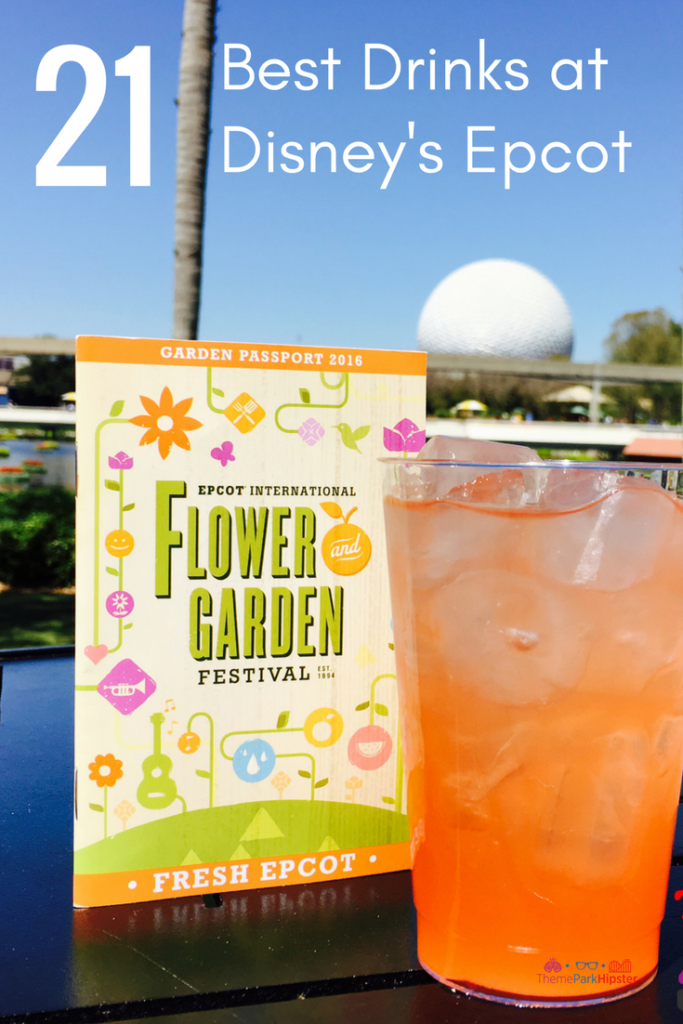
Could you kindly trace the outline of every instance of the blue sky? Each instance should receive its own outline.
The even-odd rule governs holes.
[[[516,258],[541,270],[563,291],[575,319],[575,359],[598,359],[612,320],[626,312],[660,306],[680,320],[683,174],[683,12],[679,0],[574,1],[538,0],[451,2],[303,0],[234,0],[218,13],[201,326],[203,339],[411,348],[422,304],[447,273],[472,260],[494,257]],[[0,172],[0,334],[85,333],[168,336],[172,315],[175,110],[182,15],[181,0],[33,0],[29,6],[5,2],[0,9],[0,77],[3,154]],[[62,66],[56,92],[35,92],[35,72],[45,51],[66,43],[86,45],[100,54],[108,74],[104,104],[63,162],[108,165],[106,188],[36,188],[34,166],[80,99],[84,73],[75,63]],[[152,47],[152,187],[132,189],[128,183],[128,79],[114,77],[114,62],[139,44]],[[224,90],[224,43],[249,45],[254,69],[273,57],[287,63],[293,75],[282,89]],[[247,173],[224,173],[223,130],[227,124],[249,128],[261,141],[261,158]],[[364,89],[364,44],[381,43],[399,53],[403,70],[396,84],[385,90]],[[529,173],[513,175],[507,191],[502,170],[504,144],[521,141],[533,146],[538,158]],[[495,154],[477,154],[477,163],[493,162],[495,173],[467,173],[467,125],[494,125],[497,131],[476,136],[479,145],[495,145]],[[552,85],[550,70],[559,59],[583,60],[584,89],[563,91]],[[367,173],[350,173],[341,162],[344,148],[355,140],[371,145],[376,159]],[[576,166],[576,150],[590,140],[602,143],[610,157],[604,170],[592,175]],[[553,175],[540,165],[543,146],[557,140],[570,147],[570,169]],[[309,143],[329,140],[337,149],[338,169],[333,175],[322,152],[317,173],[309,170]],[[300,58],[316,61],[320,82],[312,91],[296,90],[294,66]],[[479,38],[485,38],[487,62],[502,60],[491,76],[504,87],[478,89]],[[520,92],[506,89],[504,65],[511,59],[526,61],[529,86]],[[420,170],[419,146],[427,140],[440,144],[443,170],[431,175]],[[299,142],[306,166],[296,175],[280,171],[282,143]],[[452,90],[443,89],[443,62],[460,58],[472,64],[472,89],[462,89],[462,68],[454,68]],[[435,48],[436,89],[430,91],[426,66],[416,68],[415,89],[408,90],[408,60],[428,59]],[[406,144],[387,189],[380,189],[387,167],[379,142],[392,156],[402,141]],[[331,46],[339,60],[332,92],[320,63]],[[621,129],[631,143],[621,175],[614,143]],[[595,90],[592,58],[598,46],[605,60],[600,91]],[[375,53],[377,81],[394,67],[388,55]],[[233,160],[249,159],[244,135],[233,147]],[[268,131],[276,148],[273,174],[267,171]]]

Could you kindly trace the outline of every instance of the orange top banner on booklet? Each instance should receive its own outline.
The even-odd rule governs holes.
[[[186,342],[174,340],[134,338],[115,338],[95,336],[82,336],[77,339],[77,359],[83,362],[110,362],[114,363],[221,366],[231,368],[252,368],[287,370],[316,370],[322,372],[348,372],[423,376],[426,371],[426,353],[401,351],[278,345],[258,345],[229,342]]]

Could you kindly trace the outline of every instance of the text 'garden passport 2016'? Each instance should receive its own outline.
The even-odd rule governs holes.
[[[357,876],[409,867],[409,850],[378,458],[391,453],[417,453],[424,442],[426,355],[411,352],[83,337],[77,340],[78,441],[75,905],[117,904]]]

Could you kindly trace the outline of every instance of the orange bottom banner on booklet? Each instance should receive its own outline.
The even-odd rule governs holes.
[[[347,850],[331,850],[302,855],[174,866],[147,870],[74,875],[74,906],[89,907],[151,901],[159,899],[308,883],[391,872],[410,868],[410,843],[397,843]]]

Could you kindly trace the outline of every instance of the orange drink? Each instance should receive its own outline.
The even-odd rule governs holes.
[[[581,1005],[622,997],[642,988],[655,974],[683,761],[683,561],[683,476],[676,467],[542,463],[531,450],[505,446],[434,439],[415,461],[386,459],[385,512],[406,765],[419,957],[425,969],[452,988],[491,999],[525,1005]]]

